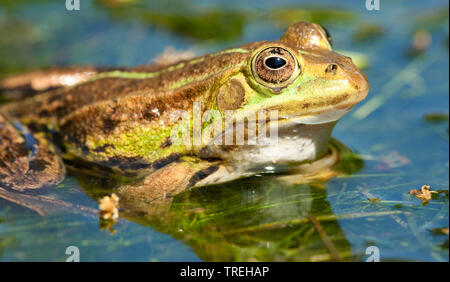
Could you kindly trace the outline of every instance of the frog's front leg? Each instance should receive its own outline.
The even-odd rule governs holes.
[[[193,157],[186,157],[178,161],[170,163],[147,176],[139,182],[135,184],[121,187],[118,191],[122,198],[140,202],[151,203],[165,200],[183,192],[190,188],[194,187],[209,176],[222,170],[223,166],[219,162],[199,160]]]
[[[22,191],[44,187],[53,186],[59,183],[63,180],[65,173],[65,168],[61,159],[56,153],[54,146],[46,140],[43,133],[32,133],[24,126],[17,122],[15,126],[10,122],[0,113],[0,187],[12,189],[18,191]]]

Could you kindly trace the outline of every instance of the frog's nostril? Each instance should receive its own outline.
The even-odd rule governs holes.
[[[325,70],[326,73],[336,74],[338,67],[336,64],[330,64],[330,66],[329,64]]]

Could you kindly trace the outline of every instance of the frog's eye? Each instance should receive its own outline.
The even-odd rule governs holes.
[[[277,87],[281,86],[291,78],[298,68],[297,63],[293,55],[287,50],[281,47],[270,47],[261,51],[256,57],[252,66],[254,75],[256,79],[271,84],[267,86]]]

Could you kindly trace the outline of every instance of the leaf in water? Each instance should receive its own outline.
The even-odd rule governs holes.
[[[100,200],[99,204],[99,208],[101,216],[102,219],[107,220],[111,220],[116,221],[119,217],[119,210],[118,212],[119,197],[115,194],[114,193],[110,195],[112,196],[105,196],[101,199]]]
[[[424,115],[423,118],[426,122],[433,123],[438,123],[449,122],[449,117],[448,113],[428,113]]]
[[[154,13],[150,11],[142,11],[139,17],[145,22],[169,29],[170,30],[179,34],[200,40],[228,40],[237,38],[242,34],[245,18],[242,14],[216,10],[211,10],[194,16],[169,14]]]
[[[253,14],[249,11],[243,13],[240,11],[233,11],[218,7],[206,9],[197,7],[192,2],[188,5],[182,1],[174,1],[173,5],[166,6],[168,3],[160,2],[151,3],[139,2],[120,3],[120,5],[111,5],[110,2],[96,2],[108,11],[114,19],[139,21],[144,24],[148,24],[166,29],[181,35],[200,40],[217,40],[224,41],[238,38],[242,35],[245,20]],[[178,9],[173,8],[178,6]]]
[[[449,227],[444,227],[440,228],[434,228],[429,231],[434,235],[446,235],[447,237],[447,238],[440,246],[443,248],[448,249],[449,247],[449,238],[448,240],[449,232]]]
[[[441,228],[435,228],[430,230],[431,233],[435,235],[449,235],[449,227],[443,227]]]
[[[375,39],[380,37],[385,34],[386,31],[385,28],[380,25],[376,24],[363,24],[358,27],[353,36],[353,41],[358,43],[361,42]]]
[[[448,198],[449,193],[448,190],[433,190],[435,191],[430,190],[430,186],[428,185],[423,185],[420,190],[416,189],[409,190],[409,194],[414,196],[422,201],[422,205],[427,205],[428,203],[431,199],[435,199],[437,197],[441,194],[443,194]]]
[[[372,203],[378,203],[382,201],[378,198],[368,198],[368,200]]]

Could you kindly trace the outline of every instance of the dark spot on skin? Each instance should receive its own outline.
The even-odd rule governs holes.
[[[210,158],[212,155],[212,153],[209,147],[205,147],[201,149],[199,153],[199,156],[201,156],[201,158]]]
[[[155,120],[158,116],[157,114],[151,111],[147,111],[143,112],[143,117],[147,120],[152,121],[150,120]]]
[[[203,179],[217,171],[219,168],[219,166],[217,165],[213,165],[209,167],[199,171],[194,174],[189,181],[188,187],[192,187],[193,186],[199,181]]]
[[[51,114],[48,110],[44,109],[45,110],[41,110],[38,114],[38,116],[43,118],[48,117],[52,116],[51,115]]]
[[[170,163],[177,161],[179,161],[182,156],[182,154],[175,153],[152,163],[152,167],[156,169],[159,169],[165,166]]]
[[[56,131],[55,130],[51,130],[53,131],[50,131],[52,137],[52,141],[54,145],[60,149],[62,153],[66,153],[67,152],[66,148],[64,144],[64,137]]]
[[[344,93],[339,96],[334,98],[333,98],[331,102],[334,104],[338,104],[347,99],[348,99],[349,95],[348,93]]]
[[[34,159],[30,161],[30,168],[31,170],[40,171],[44,171],[51,163],[48,162],[44,160],[40,159]]]
[[[67,110],[65,106],[61,105],[58,106],[51,109],[46,109],[48,108],[43,107],[43,109],[38,112],[38,116],[42,118],[50,117],[55,115],[59,116],[63,116],[67,114]]]
[[[160,146],[160,148],[167,148],[171,146],[172,144],[171,138],[170,137],[166,137],[166,139],[164,141]]]
[[[67,143],[78,144],[76,145],[82,146],[79,144],[84,144],[86,141],[87,134],[86,129],[87,126],[82,126],[80,122],[77,125],[75,121],[70,121],[70,123],[63,126],[60,130],[58,134],[60,135],[63,140],[67,141]]]
[[[116,120],[113,120],[108,118],[103,120],[103,126],[104,124],[103,130],[105,133],[109,133],[113,131],[117,126],[120,122]]]
[[[144,169],[150,167],[150,164],[141,157],[131,157],[113,156],[115,157],[110,157],[107,161],[103,161],[99,164],[107,166],[111,167],[115,167],[114,166],[124,170],[133,170]]]
[[[64,95],[67,93],[64,92],[60,92],[48,98],[47,103],[48,104],[52,104],[52,103],[60,101],[64,99]]]
[[[158,120],[161,115],[166,111],[167,105],[164,103],[158,100],[154,100],[154,101],[146,106],[144,112],[143,110],[142,115],[146,120],[150,121],[154,120]]]
[[[38,122],[32,122],[28,124],[27,125],[27,126],[31,131],[36,132],[48,132],[48,129],[46,125],[37,123]]]
[[[101,146],[94,149],[92,149],[92,152],[102,153],[105,152],[107,148],[113,148],[113,149],[116,147],[112,144],[105,144]]]
[[[222,161],[220,158],[214,157],[209,157],[205,158],[202,158],[203,161],[211,162],[215,162]]]
[[[25,144],[10,144],[10,147],[6,148],[6,152],[7,153],[2,156],[3,158],[0,162],[0,167],[8,167],[10,163],[12,163],[19,158],[24,157],[28,155],[28,151],[24,145]]]
[[[85,153],[86,155],[90,153],[90,148],[87,146],[83,144],[81,145],[81,149],[84,155]]]

